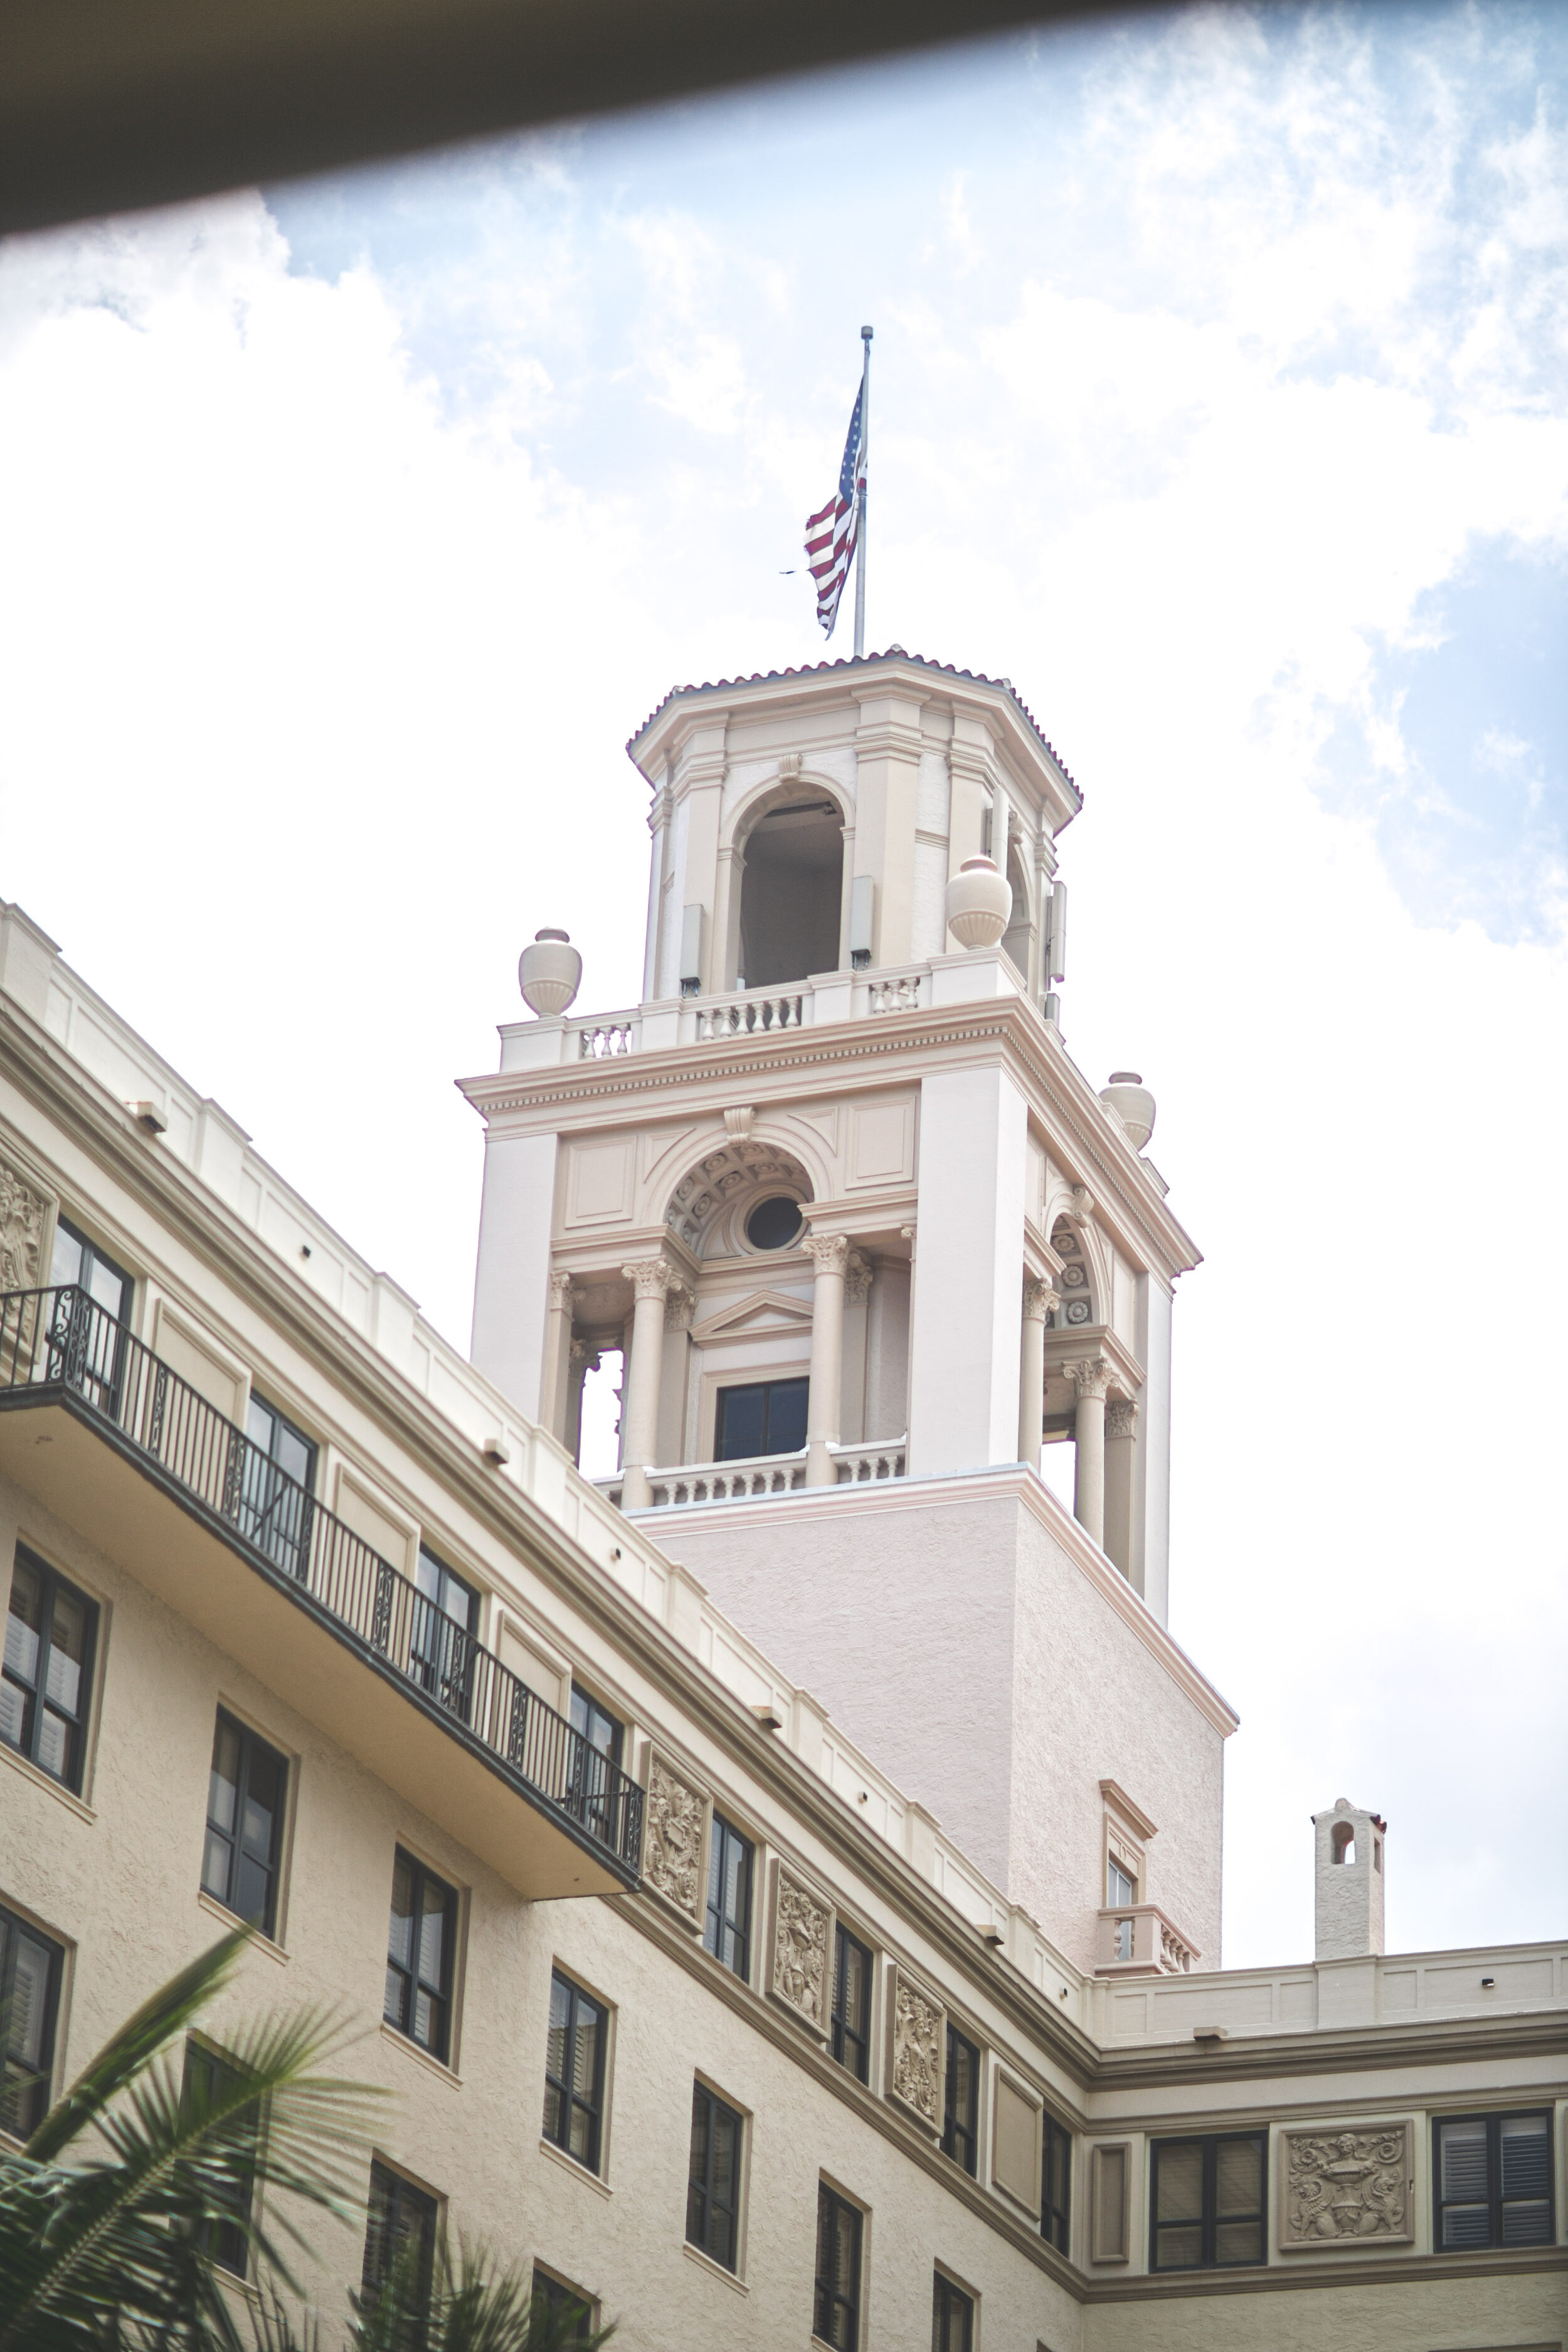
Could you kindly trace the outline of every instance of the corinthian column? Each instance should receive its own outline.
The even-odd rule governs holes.
[[[1078,1392],[1075,1417],[1075,1516],[1097,1545],[1103,1545],[1105,1489],[1105,1415],[1107,1396],[1113,1375],[1110,1364],[1102,1356],[1071,1363],[1065,1368]]]
[[[674,1268],[660,1256],[626,1265],[622,1270],[634,1287],[635,1307],[623,1412],[622,1509],[647,1508],[653,1499],[646,1469],[657,1454],[660,1375],[664,1341],[666,1297],[678,1280]]]
[[[840,1426],[845,1281],[851,1247],[847,1234],[812,1235],[803,1244],[815,1266],[805,1482],[808,1486],[832,1486],[837,1472],[828,1448],[838,1441]]]
[[[1131,1579],[1132,1567],[1133,1462],[1138,1411],[1136,1402],[1119,1397],[1109,1402],[1105,1415],[1106,1457],[1103,1549],[1115,1566]]]
[[[558,1271],[550,1276],[550,1302],[541,1391],[540,1424],[557,1440],[563,1437],[567,1414],[569,1355],[573,1314],[573,1290],[571,1274]]]
[[[1055,1294],[1048,1281],[1028,1280],[1024,1288],[1019,1404],[1018,1459],[1038,1471],[1042,1439],[1045,1391],[1045,1323],[1055,1304]]]

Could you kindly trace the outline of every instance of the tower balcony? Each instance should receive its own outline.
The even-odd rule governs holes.
[[[619,1892],[639,1884],[642,1790],[486,1648],[262,1452],[80,1286],[0,1294],[0,1469],[531,1900]]]
[[[501,1029],[501,1071],[556,1066],[710,1044],[735,1037],[760,1037],[813,1026],[881,1018],[1000,997],[1028,998],[1025,983],[1009,959],[999,950],[972,950],[882,969],[835,971],[779,986],[663,1000],[585,1016],[576,1013],[507,1024]]]
[[[652,1502],[637,1507],[680,1508],[702,1504],[770,1499],[804,1490],[807,1483],[807,1448],[791,1454],[662,1468],[650,1468],[647,1474]],[[859,1488],[905,1477],[907,1441],[902,1437],[893,1441],[836,1444],[828,1448],[834,1473],[831,1492],[848,1486]],[[618,1475],[592,1481],[610,1502],[623,1506],[623,1475]]]
[[[1154,1904],[1142,1904],[1103,1907],[1097,1916],[1095,1974],[1103,1977],[1142,1977],[1192,1972],[1202,1954]]]

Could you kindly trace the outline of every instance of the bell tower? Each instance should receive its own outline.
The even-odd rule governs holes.
[[[626,747],[650,788],[651,866],[642,1002],[587,1017],[571,1010],[576,951],[550,932],[524,952],[520,979],[536,1017],[502,1026],[500,1073],[463,1084],[488,1129],[472,1349],[475,1363],[568,1447],[575,1447],[583,1368],[606,1348],[625,1349],[620,1470],[606,1485],[763,1644],[1087,1966],[1107,1903],[1102,1784],[1117,1784],[1168,1822],[1151,1901],[1176,1906],[1178,1941],[1217,1959],[1220,1745],[1236,1720],[1166,1633],[1172,1286],[1198,1260],[1145,1153],[1154,1101],[1131,1072],[1098,1093],[1064,1051],[1058,1013],[1067,922],[1058,844],[1083,805],[1073,780],[1013,687],[891,650],[885,656],[672,692]],[[1045,1444],[1073,1447],[1073,1511],[1040,1479]]]

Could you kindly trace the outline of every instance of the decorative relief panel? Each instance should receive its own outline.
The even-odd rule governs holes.
[[[54,1201],[26,1180],[16,1168],[0,1160],[0,1291],[42,1287],[47,1276],[43,1258],[43,1245]]]
[[[892,2056],[889,2092],[932,2132],[940,2129],[943,2076],[943,2009],[901,1971],[895,1969],[892,2011]]]
[[[1285,2131],[1281,2136],[1281,2248],[1286,2251],[1366,2242],[1407,2242],[1413,2238],[1412,2125],[1402,2122],[1332,2131]]]
[[[708,1801],[705,1793],[685,1783],[656,1753],[651,1759],[647,1809],[643,1864],[643,1880],[696,1926],[701,1923],[702,1908],[701,1866]]]
[[[777,1876],[771,1986],[773,1995],[817,2034],[826,2035],[827,2030],[832,1912],[827,1904],[780,1866]]]

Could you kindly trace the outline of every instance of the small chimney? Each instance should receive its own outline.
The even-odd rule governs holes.
[[[1312,1815],[1315,1835],[1315,1957],[1319,1961],[1381,1955],[1384,1948],[1385,1823],[1378,1815],[1356,1807],[1343,1797],[1337,1799],[1331,1811]]]

